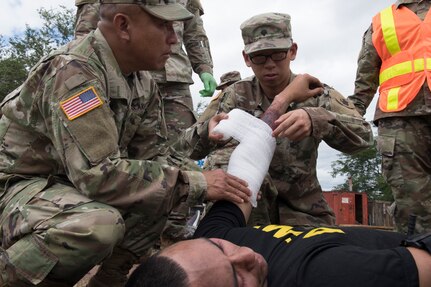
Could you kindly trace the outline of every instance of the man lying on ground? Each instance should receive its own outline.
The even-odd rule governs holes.
[[[225,201],[218,201],[204,218],[195,233],[195,239],[180,242],[169,247],[149,258],[138,267],[129,279],[126,287],[161,286],[278,286],[298,286],[305,287],[312,286],[327,287],[347,286],[351,287],[374,286],[384,287],[431,286],[431,234],[409,238],[399,233],[361,228],[331,228],[321,227],[317,228],[296,226],[276,225],[258,226],[254,228],[245,226],[251,211],[251,202],[236,205]],[[271,119],[270,114],[264,114],[261,119],[270,125],[277,117]],[[309,76],[305,75],[298,78],[297,83]],[[282,104],[278,110],[284,110]],[[275,108],[276,103],[270,107]]]

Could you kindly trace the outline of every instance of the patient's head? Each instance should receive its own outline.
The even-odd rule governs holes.
[[[204,286],[208,287],[225,286],[267,286],[266,278],[267,276],[267,264],[264,258],[259,254],[246,247],[242,247],[225,240],[212,238],[210,239],[200,238],[202,239],[189,240],[180,242],[169,247],[142,263],[132,275],[126,287],[175,286],[181,287],[184,286]]]

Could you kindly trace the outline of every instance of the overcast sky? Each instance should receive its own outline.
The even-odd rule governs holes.
[[[370,24],[372,16],[394,2],[387,0],[314,0],[302,1],[280,0],[201,0],[205,13],[203,17],[205,29],[209,38],[214,65],[214,75],[217,81],[222,74],[228,71],[235,70],[240,71],[243,77],[250,76],[252,72],[243,62],[241,54],[243,45],[239,27],[242,22],[255,15],[268,12],[277,12],[290,14],[292,19],[292,26],[293,38],[298,45],[297,59],[290,65],[294,73],[308,73],[317,77],[322,81],[336,89],[346,96],[350,95],[353,91],[357,58],[360,48],[363,34]],[[4,36],[10,36],[23,30],[26,24],[32,27],[39,27],[41,22],[37,12],[37,8],[56,8],[61,5],[74,9],[74,0],[2,0],[0,34]],[[343,177],[332,178],[329,174],[331,162],[336,160],[336,151],[323,144],[319,150],[318,169],[319,179],[324,190],[331,190],[332,186],[347,180]],[[195,105],[200,101],[209,102],[208,98],[200,98],[198,91],[203,87],[198,77],[194,74],[195,84],[191,87]],[[371,120],[374,113],[374,104],[367,110],[366,119]]]

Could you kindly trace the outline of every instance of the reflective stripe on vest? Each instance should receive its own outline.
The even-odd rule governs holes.
[[[392,6],[390,6],[382,11],[380,16],[381,18],[382,31],[384,36],[384,40],[389,51],[392,56],[400,51],[401,51],[396,33],[394,18],[393,13]]]
[[[379,77],[380,90],[379,107],[383,112],[394,112],[403,110],[416,96],[426,77],[430,80],[427,71],[431,70],[431,56],[429,45],[426,44],[431,38],[430,18],[425,17],[426,24],[421,21],[418,16],[403,5],[398,8],[394,5],[383,10],[373,18],[373,43],[378,53],[382,60],[382,65]]]
[[[408,74],[413,72],[417,72],[424,71],[425,69],[425,63],[424,59],[415,59],[412,66],[412,61],[408,61],[397,64],[390,67],[382,71],[381,72],[379,78],[379,83],[380,85],[384,82],[390,79],[404,74]],[[430,70],[431,64],[431,59],[426,59],[426,64],[427,70]]]

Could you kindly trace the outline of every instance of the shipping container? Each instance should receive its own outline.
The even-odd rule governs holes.
[[[366,193],[348,192],[330,191],[332,192],[322,192],[329,205],[333,210],[335,214],[336,218],[336,224],[339,225],[368,225],[368,198]]]

